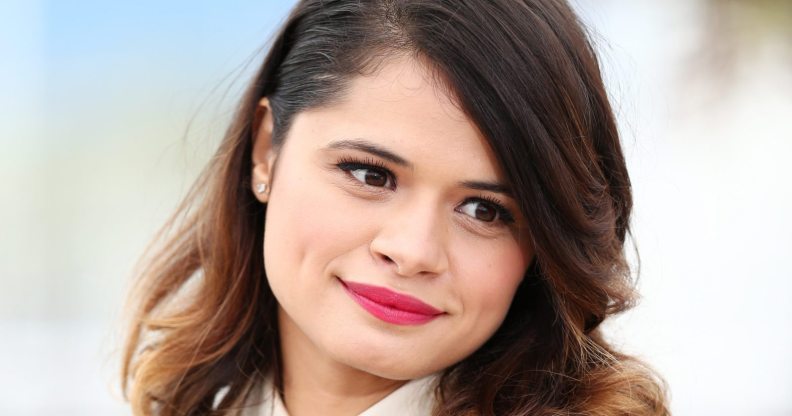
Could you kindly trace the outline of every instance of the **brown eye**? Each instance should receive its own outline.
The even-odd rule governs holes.
[[[498,219],[498,210],[484,201],[476,200],[472,200],[465,204],[460,210],[464,213],[478,220],[486,222],[492,222]]]
[[[350,169],[349,173],[359,181],[367,185],[377,187],[384,187],[389,186],[390,181],[387,173],[378,169],[366,167],[367,168],[359,167],[361,168]]]
[[[497,216],[496,210],[483,204],[479,204],[477,207],[475,212],[476,218],[485,221],[490,222],[495,220]]]
[[[380,187],[386,185],[387,181],[387,177],[379,172],[369,170],[365,173],[364,182],[369,185]]]

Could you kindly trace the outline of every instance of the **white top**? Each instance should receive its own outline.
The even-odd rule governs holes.
[[[433,374],[422,378],[409,381],[358,415],[359,416],[430,416],[434,405],[434,389],[437,376]],[[242,416],[289,416],[280,396],[272,384],[271,380],[268,380],[264,388],[264,396],[260,405],[251,407],[244,412]]]

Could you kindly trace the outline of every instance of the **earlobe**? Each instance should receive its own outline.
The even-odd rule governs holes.
[[[276,156],[272,144],[272,135],[274,124],[272,113],[268,98],[265,97],[260,100],[254,116],[252,136],[254,141],[251,155],[253,168],[251,174],[251,185],[253,193],[260,202],[264,203],[268,202],[271,185],[272,170]]]
[[[257,199],[262,203],[268,203],[271,187],[271,182],[270,167],[263,163],[253,164],[253,167],[251,177],[251,189]]]

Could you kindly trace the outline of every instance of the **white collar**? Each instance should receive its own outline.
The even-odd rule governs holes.
[[[426,416],[430,415],[434,405],[434,389],[437,378],[436,373],[422,378],[409,381],[358,415],[359,416]],[[242,413],[246,416],[289,416],[284,404],[272,383],[271,379],[267,379],[264,388],[264,396],[261,404]]]

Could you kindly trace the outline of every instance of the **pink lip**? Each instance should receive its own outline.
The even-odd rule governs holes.
[[[344,281],[339,279],[349,295],[364,309],[376,317],[386,322],[401,325],[419,325],[430,321],[445,313],[411,296],[397,293],[386,288],[358,283]]]

